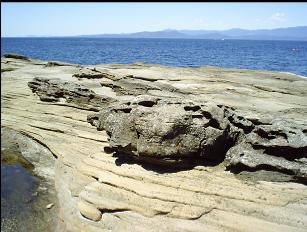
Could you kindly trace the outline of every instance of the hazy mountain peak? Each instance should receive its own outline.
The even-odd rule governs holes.
[[[133,33],[111,34],[87,35],[81,37],[90,37],[113,38],[173,38],[196,39],[237,39],[260,40],[298,40],[307,41],[307,26],[299,26],[297,27],[280,28],[272,29],[267,29],[251,30],[238,28],[234,28],[226,30],[177,30],[168,28],[160,31],[145,31]]]

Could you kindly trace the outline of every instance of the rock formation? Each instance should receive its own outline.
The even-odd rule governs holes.
[[[307,138],[303,131],[307,131],[297,125],[289,124],[293,127],[286,126],[284,121],[274,121],[270,124],[257,123],[257,125],[241,116],[237,115],[235,111],[225,106],[198,102],[190,102],[183,99],[167,100],[145,95],[141,95],[130,101],[115,103],[102,110],[98,114],[90,115],[87,120],[99,130],[105,130],[110,137],[110,148],[118,153],[132,156],[150,162],[154,160],[170,162],[173,166],[176,160],[182,161],[187,160],[194,165],[201,164],[200,160],[221,163],[227,155],[228,166],[231,170],[250,170],[269,169],[288,173],[307,180],[306,160],[307,156]]]
[[[49,149],[57,159],[55,163],[55,183],[59,200],[59,231],[248,231],[305,231],[307,227],[306,209],[307,203],[306,170],[307,94],[307,81],[294,75],[270,72],[215,68],[172,68],[154,65],[95,65],[97,71],[110,74],[99,78],[75,78],[81,68],[74,66],[47,66],[45,61],[25,61],[12,58],[5,58],[1,61],[4,68],[13,68],[2,73],[1,112],[1,125],[23,132]],[[83,66],[84,70],[93,70],[92,66]]]
[[[88,107],[92,107],[94,110],[105,104],[109,103],[113,99],[96,95],[93,91],[81,85],[70,82],[64,82],[58,79],[51,79],[53,80],[42,78],[37,77],[27,83],[30,88],[31,88],[32,92],[37,94],[40,98],[41,101],[50,102],[56,102],[60,101],[70,103],[74,103],[80,106]]]
[[[90,115],[87,120],[101,130],[105,130],[110,137],[110,147],[117,152],[146,159],[146,158],[169,161],[189,159],[191,162],[201,159],[220,161],[225,157],[225,153],[236,137],[236,132],[231,130],[229,122],[224,117],[225,108],[205,103],[184,102],[184,99],[161,99],[146,95],[140,95],[131,101],[116,103],[104,109],[98,114]]]
[[[73,73],[73,77],[76,77],[80,79],[84,78],[89,79],[98,79],[105,78],[114,79],[116,78],[115,75],[109,74],[111,73],[102,72],[98,70],[95,69],[97,68],[80,68],[74,75]]]
[[[25,60],[29,61],[30,59],[27,57],[22,55],[11,53],[7,53],[2,56],[6,58],[11,58]]]

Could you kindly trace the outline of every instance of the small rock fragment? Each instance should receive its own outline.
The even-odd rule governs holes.
[[[47,209],[51,209],[54,205],[54,203],[51,203],[47,205],[46,208]]]

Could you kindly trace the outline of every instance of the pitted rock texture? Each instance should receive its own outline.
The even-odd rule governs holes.
[[[125,231],[175,232],[179,231],[250,232],[305,232],[307,227],[306,209],[307,205],[307,185],[289,182],[289,178],[270,179],[261,177],[273,174],[279,177],[287,175],[273,170],[254,170],[244,165],[245,171],[235,174],[224,169],[229,159],[237,157],[232,150],[240,146],[256,151],[265,156],[266,163],[272,158],[279,158],[306,165],[306,158],[300,155],[288,156],[280,156],[280,151],[269,149],[258,149],[247,139],[260,127],[267,127],[258,140],[273,144],[283,139],[274,132],[277,120],[281,123],[289,137],[292,131],[297,134],[293,138],[301,139],[301,132],[306,134],[307,96],[307,80],[293,75],[281,73],[207,67],[197,68],[173,68],[156,65],[94,65],[99,70],[103,70],[120,77],[125,77],[125,82],[132,84],[124,91],[131,92],[137,79],[146,85],[163,83],[191,94],[180,94],[177,90],[173,92],[165,90],[148,89],[145,105],[149,108],[158,107],[162,101],[177,101],[192,106],[207,107],[209,103],[215,107],[223,106],[225,116],[221,120],[230,122],[236,141],[226,153],[226,160],[215,167],[197,162],[195,167],[165,171],[179,160],[164,164],[150,155],[151,162],[156,162],[156,169],[144,164],[143,156],[124,155],[124,157],[136,157],[140,161],[124,160],[113,154],[105,131],[99,131],[87,122],[87,116],[92,112],[83,105],[79,107],[73,107],[67,102],[42,102],[27,87],[27,83],[37,76],[51,79],[58,78],[63,82],[68,81],[82,85],[100,95],[108,92],[121,104],[125,102],[133,102],[134,95],[122,95],[114,89],[101,87],[100,80],[90,79],[78,79],[72,76],[78,69],[74,66],[59,66],[45,67],[47,61],[27,61],[10,58],[3,58],[0,63],[15,70],[1,73],[1,126],[9,127],[27,134],[46,146],[57,158],[55,166],[55,182],[59,200],[59,231],[89,231],[93,232],[104,231],[120,232]],[[284,141],[286,146],[296,147],[304,144]],[[201,110],[193,109],[187,113],[194,114]],[[106,104],[101,104],[103,110],[109,109]],[[276,140],[268,132],[272,130]],[[120,81],[110,82],[119,85]],[[136,109],[145,106],[135,105]],[[268,168],[262,165],[255,168]],[[147,162],[150,156],[144,156]],[[157,105],[153,104],[158,97]],[[273,85],[275,91],[270,91]],[[256,85],[264,88],[255,88]]]
[[[249,120],[237,114],[234,109],[226,106],[213,104],[203,101],[188,100],[177,95],[171,99],[147,95],[141,95],[140,89],[132,89],[135,80],[125,79],[126,94],[136,96],[131,100],[116,100],[108,97],[96,95],[93,91],[78,84],[53,79],[35,78],[27,84],[33,92],[37,93],[42,101],[63,101],[87,107],[91,104],[95,112],[101,110],[98,114],[88,115],[88,121],[99,130],[105,130],[110,137],[110,149],[120,155],[127,155],[139,161],[155,164],[190,167],[209,161],[218,164],[224,161],[228,169],[236,173],[243,171],[270,170],[281,172],[295,177],[305,182],[307,178],[307,169],[304,161],[307,157],[307,146],[306,127],[290,121],[276,119],[269,122],[265,122]],[[154,83],[150,82],[146,84],[154,87]],[[145,90],[145,83],[141,89]],[[163,89],[164,93],[169,89]],[[117,83],[121,80],[112,82]],[[160,88],[158,84],[156,89]]]
[[[164,161],[174,166],[176,162],[188,161],[189,165],[201,164],[200,160],[207,161],[213,161],[217,164],[223,162],[226,156],[227,165],[229,169],[235,171],[265,169],[283,172],[300,178],[307,179],[306,164],[300,161],[301,158],[307,158],[307,139],[299,125],[291,124],[287,126],[284,121],[274,121],[270,124],[260,124],[256,125],[251,121],[239,115],[229,107],[202,102],[193,102],[179,98],[171,100],[158,98],[146,95],[141,95],[130,101],[124,101],[115,103],[103,109],[98,114],[88,115],[88,121],[99,130],[105,130],[110,137],[110,149],[118,153],[134,157],[145,162]]]
[[[31,88],[32,92],[37,94],[40,98],[41,101],[52,102],[57,102],[62,101],[69,103],[73,103],[78,105],[87,107],[92,106],[96,111],[99,107],[112,101],[109,97],[96,95],[95,92],[81,85],[72,82],[62,81],[58,79],[49,79],[36,77],[31,81],[28,82],[28,86]]]
[[[225,111],[223,106],[219,107],[205,103],[200,103],[197,105],[192,102],[185,102],[181,99],[170,100],[157,98],[150,96],[143,95],[137,97],[132,101],[116,103],[104,109],[98,114],[88,117],[89,122],[97,126],[98,130],[105,130],[110,136],[110,146],[118,152],[130,155],[160,159],[181,159],[187,158],[192,160],[204,157],[209,160],[223,160],[225,153],[234,140],[236,135],[235,131],[231,132],[230,125],[224,115]]]
[[[257,125],[253,131],[247,134],[242,142],[231,148],[227,154],[226,160],[230,162],[229,168],[234,170],[236,172],[244,170],[250,170],[250,171],[262,169],[267,170],[273,170],[282,172],[304,179],[305,184],[307,179],[307,167],[306,163],[307,153],[307,143],[306,128],[303,127],[293,122],[289,123],[284,120],[275,120],[270,123],[272,124],[261,125]]]

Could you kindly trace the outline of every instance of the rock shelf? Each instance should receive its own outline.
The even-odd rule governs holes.
[[[55,164],[55,183],[59,204],[59,222],[58,231],[261,231],[306,231],[307,227],[307,175],[307,79],[283,73],[209,67],[193,68],[174,68],[156,65],[103,65],[87,66],[65,65],[50,65],[45,61],[7,56],[1,59],[1,120],[1,126],[19,131],[43,145],[57,158]],[[83,77],[75,73],[102,72],[100,77]]]

